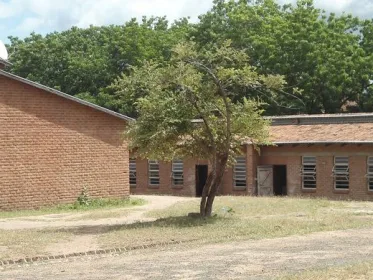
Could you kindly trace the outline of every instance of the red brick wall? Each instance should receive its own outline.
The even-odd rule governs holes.
[[[207,161],[203,160],[187,159],[183,161],[184,165],[183,167],[184,171],[184,185],[180,186],[173,186],[171,175],[172,167],[171,162],[159,162],[160,174],[160,182],[159,186],[152,186],[149,184],[148,173],[148,160],[136,158],[136,165],[137,183],[135,187],[131,187],[131,193],[136,194],[165,194],[185,196],[196,196],[196,165],[208,165]],[[244,190],[237,190],[233,188],[233,173],[232,168],[228,168],[224,175],[222,184],[219,193],[222,195],[230,194],[231,195],[244,195],[248,193],[248,188]]]
[[[85,185],[89,190],[90,195],[94,197],[124,197],[129,196],[127,143],[120,137],[125,127],[125,121],[91,108],[8,78],[0,76],[0,206],[0,210],[32,208],[59,203],[74,202]]]
[[[287,189],[289,195],[302,195],[324,197],[335,199],[373,200],[373,192],[368,192],[367,180],[365,176],[367,172],[367,156],[373,156],[373,145],[367,145],[362,146],[354,145],[327,145],[329,146],[321,145],[308,146],[306,145],[300,145],[297,146],[265,147],[261,149],[260,165],[287,165]],[[332,175],[332,171],[334,163],[334,156],[349,156],[350,177],[349,184],[349,190],[335,190],[334,185],[334,178]],[[306,190],[302,189],[302,180],[300,175],[301,163],[301,157],[305,155],[316,156],[317,162],[317,167],[316,190]]]
[[[373,156],[373,145],[369,146],[348,145],[344,146],[338,145],[317,145],[311,146],[303,145],[272,147],[261,147],[260,154],[251,146],[246,146],[247,174],[247,186],[246,190],[235,190],[233,186],[233,173],[232,168],[228,168],[224,176],[220,192],[223,195],[256,195],[256,174],[257,166],[262,165],[286,165],[287,169],[287,192],[289,196],[299,195],[325,197],[335,199],[373,200],[373,192],[368,192],[367,181],[365,176],[367,167],[367,156]],[[136,189],[132,189],[132,193],[144,193],[167,194],[193,196],[195,195],[195,165],[202,163],[195,160],[190,160],[184,161],[184,186],[180,188],[173,188],[171,182],[171,163],[161,163],[160,167],[161,171],[161,185],[157,188],[151,188],[148,183],[147,168],[147,160],[137,160],[137,164],[138,168],[137,172],[138,184]],[[334,163],[334,156],[349,156],[350,178],[350,187],[348,191],[335,190],[334,185],[334,179],[332,176],[332,171]],[[317,160],[317,185],[316,190],[306,190],[302,189],[302,179],[300,175],[302,160],[303,155],[316,156]]]
[[[165,194],[185,196],[195,196],[196,192],[195,181],[196,181],[195,174],[195,166],[198,164],[204,164],[208,165],[206,161],[200,161],[192,159],[188,159],[183,161],[184,183],[182,186],[174,186],[172,183],[171,173],[172,171],[172,166],[171,162],[159,162],[160,178],[160,182],[159,186],[154,186],[149,184],[148,171],[148,160],[136,158],[136,165],[137,183],[135,187],[131,187],[131,193],[136,194]]]

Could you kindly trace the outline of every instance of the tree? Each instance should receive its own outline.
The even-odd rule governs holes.
[[[270,97],[264,100],[269,104],[266,109],[266,114],[323,113],[332,113],[339,112],[346,101],[358,101],[360,96],[370,84],[369,80],[373,78],[373,63],[370,40],[372,34],[368,23],[364,25],[358,18],[344,14],[337,16],[333,14],[328,14],[314,7],[312,0],[298,0],[295,5],[285,5],[281,7],[273,0],[241,0],[235,1],[215,0],[213,9],[201,17],[201,21],[193,33],[197,41],[204,44],[214,43],[231,39],[233,46],[246,49],[252,64],[257,66],[258,72],[262,74],[278,73],[285,76],[287,84],[284,94],[278,95],[275,100]],[[259,94],[254,91],[246,91],[244,96],[253,97]]]
[[[208,49],[198,48],[195,43],[190,42],[178,44],[174,49],[170,62],[158,63],[149,61],[138,67],[133,67],[129,75],[122,75],[113,86],[119,99],[125,99],[131,96],[138,96],[137,107],[139,114],[137,121],[131,124],[127,133],[130,143],[130,148],[140,156],[146,158],[167,160],[190,157],[207,159],[212,167],[209,173],[207,181],[204,187],[200,207],[200,214],[204,217],[211,216],[213,202],[221,184],[222,178],[227,167],[234,162],[234,157],[242,153],[242,144],[250,140],[254,145],[268,143],[268,122],[262,118],[257,102],[244,98],[232,102],[236,94],[234,90],[237,86],[270,91],[282,88],[284,81],[281,76],[273,75],[259,75],[254,67],[248,64],[249,58],[244,51],[232,48],[229,41],[219,46],[214,46]]]
[[[126,114],[134,114],[133,107],[115,103],[109,90],[105,90],[114,80],[118,75],[127,70],[129,65],[139,65],[142,61],[151,59],[157,61],[167,60],[170,56],[171,49],[178,41],[184,39],[190,25],[185,18],[170,25],[165,18],[144,18],[139,22],[134,19],[127,22],[123,25],[117,25],[83,28],[74,27],[66,31],[49,33],[45,36],[34,33],[22,40],[11,36],[8,48],[10,52],[10,61],[13,65],[11,71],[17,75],[79,97]]]

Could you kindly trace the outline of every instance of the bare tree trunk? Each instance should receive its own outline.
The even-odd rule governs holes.
[[[207,199],[209,193],[212,186],[213,180],[214,175],[213,177],[214,172],[212,170],[209,174],[204,187],[203,188],[202,196],[200,206],[200,214],[203,218],[205,215],[205,211]]]
[[[216,169],[211,172],[204,188],[203,192],[203,196],[201,200],[200,213],[202,217],[210,217],[212,213],[212,208],[214,200],[219,189],[227,166],[228,155],[225,155],[217,159]]]

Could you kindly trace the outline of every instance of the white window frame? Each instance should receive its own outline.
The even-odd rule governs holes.
[[[136,159],[134,158],[130,158],[129,161],[129,177],[130,187],[136,187],[137,182],[136,171]]]
[[[366,176],[367,180],[367,187],[369,192],[373,192],[373,156],[368,156],[367,159],[367,172]]]
[[[184,165],[182,160],[173,160],[172,163],[172,185],[175,186],[183,186],[184,184]]]
[[[335,156],[334,159],[334,164],[332,172],[333,172],[334,182],[334,189],[337,190],[349,190],[350,181],[349,178],[349,157],[347,156]],[[337,186],[338,180],[340,184],[344,184],[348,187],[337,187]]]
[[[301,173],[302,181],[302,189],[309,190],[316,190],[317,186],[317,157],[315,156],[302,156],[302,165],[300,173]],[[314,182],[314,187],[307,187],[305,186],[305,182],[309,183]]]
[[[149,185],[152,186],[159,186],[160,184],[160,177],[159,166],[159,162],[156,160],[148,160],[148,171]]]
[[[234,189],[236,189],[243,190],[247,188],[247,164],[246,157],[244,156],[240,156],[235,158],[236,162],[234,166],[233,167],[233,185]],[[237,183],[240,182],[240,184]],[[241,183],[244,182],[244,184]]]

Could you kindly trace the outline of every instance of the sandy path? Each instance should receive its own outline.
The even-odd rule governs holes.
[[[83,214],[68,213],[64,214],[55,214],[18,218],[0,219],[0,229],[7,230],[38,229],[59,228],[66,230],[82,227],[86,228],[87,230],[96,229],[100,226],[111,226],[127,224],[138,222],[151,221],[157,220],[154,218],[145,217],[145,214],[150,211],[166,208],[178,202],[194,199],[192,198],[169,196],[153,196],[137,195],[131,197],[141,198],[147,201],[147,204],[131,208],[123,208],[126,214],[120,217],[112,218],[107,218],[91,220],[79,220],[80,216],[87,214],[87,211]],[[97,232],[90,233],[82,235],[75,235],[69,240],[51,244],[45,249],[47,255],[54,255],[74,253],[100,249],[97,239]],[[120,212],[120,209],[115,210]]]
[[[134,195],[130,197],[141,198],[147,201],[148,203],[144,205],[132,208],[123,208],[123,210],[131,209],[135,210],[129,214],[122,217],[98,219],[92,220],[79,220],[79,217],[88,213],[88,212],[80,214],[71,213],[53,214],[37,216],[14,218],[0,219],[0,229],[5,230],[33,229],[48,228],[62,228],[86,226],[113,225],[117,225],[133,223],[139,221],[151,221],[156,219],[144,217],[144,214],[149,211],[166,208],[176,203],[183,201],[195,199],[195,198],[168,196],[156,196]]]
[[[195,247],[191,244],[187,247],[173,247],[161,250],[144,250],[136,251],[122,255],[114,255],[91,259],[86,257],[68,262],[39,264],[28,267],[6,268],[0,274],[1,279],[48,279],[52,277],[56,280],[63,279],[79,279],[83,280],[92,279],[271,279],[284,272],[295,272],[307,269],[373,260],[373,228],[364,229],[316,233],[303,236],[299,236],[253,241],[233,242]]]

